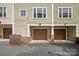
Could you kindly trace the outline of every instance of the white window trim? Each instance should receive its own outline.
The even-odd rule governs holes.
[[[19,16],[23,17],[27,16],[27,9],[19,9]],[[21,16],[21,10],[26,10],[26,15],[25,16]]]
[[[1,6],[0,7],[2,7],[3,11],[2,9],[2,17],[0,17],[1,18],[7,18],[7,14],[8,16],[7,11],[7,6]],[[6,7],[6,17],[3,16],[3,13],[4,7]]]
[[[32,19],[43,19],[47,19],[48,14],[47,16],[47,9],[49,8],[45,7],[32,7]],[[46,8],[46,18],[42,17],[43,18],[37,18],[37,15],[36,15],[36,18],[34,18],[34,8],[36,8],[36,14],[37,14],[37,8],[42,8]],[[42,13],[44,13],[43,11]],[[42,10],[43,10],[44,9],[42,9]]]
[[[58,19],[67,19],[72,19],[73,17],[73,7],[58,7]],[[67,9],[71,8],[71,14],[72,12],[71,17],[72,18],[67,17],[69,18],[65,18],[61,17],[61,18],[59,16],[59,8],[69,8]],[[69,11],[68,12],[69,14]]]

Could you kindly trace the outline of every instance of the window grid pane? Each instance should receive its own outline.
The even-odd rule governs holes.
[[[6,17],[6,7],[4,7],[4,17]]]
[[[6,17],[6,7],[0,7],[0,17]]]
[[[36,18],[36,8],[34,8],[34,18]]]
[[[63,17],[62,16],[62,8],[59,8],[59,18]]]
[[[2,8],[2,7],[0,7],[0,17],[2,17],[2,11],[3,13]]]
[[[46,18],[46,8],[44,8],[43,11],[43,17]]]
[[[63,13],[63,18],[68,18],[68,13]]]
[[[59,8],[59,18],[71,18],[72,14],[71,8]]]
[[[69,18],[71,18],[72,12],[71,13],[71,8],[69,8]]]
[[[42,8],[37,8],[37,18],[42,18]]]
[[[63,18],[68,18],[68,8],[63,8]]]
[[[21,16],[26,16],[26,10],[21,10]]]
[[[63,13],[68,13],[68,8],[63,8]]]
[[[47,12],[46,8],[42,8],[38,7],[39,8],[33,8],[33,17],[36,18],[46,18],[47,14],[46,12]]]

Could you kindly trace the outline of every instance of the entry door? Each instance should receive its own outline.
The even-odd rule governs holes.
[[[47,29],[34,29],[34,33],[33,31],[34,35],[34,40],[47,40]]]
[[[12,34],[12,28],[3,28],[3,37],[4,39],[8,39],[10,34]]]
[[[66,29],[54,29],[55,39],[56,40],[65,40],[66,38]]]

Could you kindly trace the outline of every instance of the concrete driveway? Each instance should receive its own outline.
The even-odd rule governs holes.
[[[5,42],[0,42],[0,56],[78,56],[79,54],[79,45],[78,45],[74,43],[56,43],[52,44],[46,43],[33,43],[28,45],[18,46],[13,46],[8,44],[8,40],[7,42],[3,41]]]

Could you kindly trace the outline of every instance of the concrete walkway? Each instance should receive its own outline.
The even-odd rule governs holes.
[[[19,46],[15,46],[9,45],[8,41],[3,41],[5,42],[0,42],[0,56],[76,56],[74,55],[78,56],[79,54],[79,45],[78,45],[74,43],[56,43],[52,44],[46,43],[34,43],[27,45]]]

